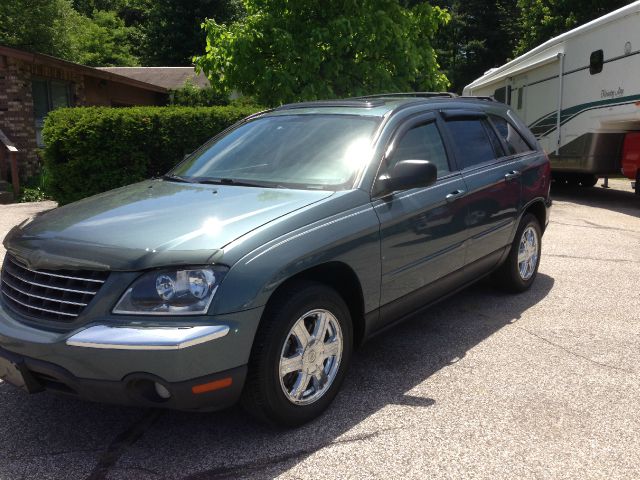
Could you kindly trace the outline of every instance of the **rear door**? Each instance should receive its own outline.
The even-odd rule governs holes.
[[[381,305],[395,305],[392,316],[401,315],[415,308],[417,304],[429,302],[428,286],[451,273],[464,267],[465,211],[462,201],[466,188],[461,174],[452,159],[441,136],[442,125],[436,114],[426,114],[410,120],[397,131],[390,144],[392,149],[390,155],[383,160],[381,174],[387,173],[399,160],[428,160],[438,167],[438,180],[433,186],[396,192],[374,200],[373,204],[381,224],[381,252],[382,258]]]
[[[468,189],[468,193],[465,200],[467,215],[465,221],[467,232],[466,265],[471,265],[482,260],[481,268],[490,269],[498,262],[503,248],[510,243],[510,236],[520,208],[521,200],[521,170],[519,160],[506,154],[504,145],[486,114],[481,111],[450,110],[443,113],[446,123],[448,136],[458,164],[462,170],[462,176]]]

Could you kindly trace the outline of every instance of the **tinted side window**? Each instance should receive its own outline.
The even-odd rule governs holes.
[[[490,116],[491,119],[497,130],[507,145],[510,155],[514,155],[528,152],[532,150],[527,142],[513,126],[513,125],[503,118],[498,116]]]
[[[397,162],[403,160],[427,160],[436,165],[438,172],[438,178],[450,172],[450,168],[442,139],[438,129],[435,123],[431,122],[409,129],[402,137],[397,144],[389,166],[392,167]]]
[[[457,159],[459,165],[464,168],[496,159],[497,155],[488,135],[482,120],[473,119],[475,120],[451,120],[447,122]]]

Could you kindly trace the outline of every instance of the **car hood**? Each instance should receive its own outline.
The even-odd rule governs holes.
[[[292,190],[224,185],[204,185],[151,180],[108,192],[56,209],[34,218],[13,229],[5,240],[6,248],[32,268],[88,268],[122,270],[134,270],[168,265],[215,262],[221,255],[224,246],[255,229],[287,214],[331,196],[333,192],[324,191]]]

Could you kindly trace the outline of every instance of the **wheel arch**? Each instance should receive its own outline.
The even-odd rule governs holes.
[[[334,289],[343,299],[349,309],[353,325],[354,345],[358,345],[363,341],[365,330],[364,295],[361,283],[355,271],[346,263],[339,261],[331,261],[310,267],[295,274],[282,281],[274,290],[267,301],[265,309],[272,303],[283,290],[292,285],[303,280],[317,282]]]
[[[521,216],[521,219],[526,215],[530,213],[536,217],[539,222],[541,230],[544,233],[547,223],[547,214],[548,216],[547,208],[543,199],[536,199],[531,202],[525,207]]]

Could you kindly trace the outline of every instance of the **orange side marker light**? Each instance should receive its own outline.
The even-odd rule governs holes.
[[[209,392],[225,388],[231,386],[233,382],[231,377],[227,377],[222,379],[198,385],[192,386],[192,394],[200,394]]]

